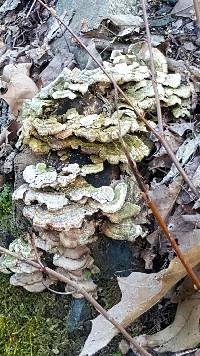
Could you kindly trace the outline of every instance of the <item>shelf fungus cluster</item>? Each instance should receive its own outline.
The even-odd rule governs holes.
[[[136,204],[139,200],[139,193],[138,189],[131,179],[126,177],[114,181],[109,185],[103,185],[100,187],[94,187],[85,180],[85,166],[80,167],[77,163],[64,165],[60,172],[51,167],[47,167],[44,163],[40,163],[35,166],[31,165],[26,167],[23,175],[25,183],[18,188],[14,193],[13,198],[23,202],[23,215],[32,223],[33,229],[35,235],[34,240],[35,247],[42,253],[46,253],[52,256],[52,260],[53,264],[58,271],[73,280],[76,281],[89,292],[95,296],[96,294],[96,286],[92,280],[91,276],[98,271],[90,254],[89,244],[95,241],[102,234],[114,239],[133,241],[139,236],[145,235],[145,229],[141,224],[145,222],[139,218],[140,207]],[[19,280],[18,273],[11,277],[11,283],[15,280],[15,285],[23,285],[26,289],[31,290],[26,284],[28,271],[23,282]],[[65,290],[77,298],[82,296],[67,286]],[[42,279],[42,273],[37,272],[38,279],[40,274]],[[48,283],[53,283],[56,281],[50,281]]]
[[[120,142],[119,130],[134,160],[140,161],[149,154],[152,144],[145,127],[138,119],[134,110],[126,104],[120,96],[117,103],[112,85],[100,69],[86,70],[73,69],[72,71],[66,68],[57,79],[43,89],[32,99],[27,101],[23,106],[21,135],[17,147],[29,146],[40,162],[26,167],[23,173],[24,183],[16,189],[13,195],[13,200],[21,202],[24,217],[31,223],[34,236],[34,246],[39,252],[41,259],[53,263],[55,269],[78,283],[96,297],[96,286],[91,276],[98,271],[88,246],[103,235],[111,239],[133,241],[138,237],[146,235],[146,221],[141,212],[140,194],[136,184],[128,174],[127,160]],[[148,66],[149,56],[146,48],[132,45],[126,55],[118,51],[112,53],[110,62],[104,62],[105,69],[122,87],[134,105],[146,112],[155,113],[155,99]],[[190,105],[191,87],[182,83],[180,74],[168,74],[166,59],[158,50],[154,50],[154,55],[157,74],[158,90],[161,102],[164,107],[170,106],[175,117],[187,115]],[[10,282],[32,291],[40,291],[56,282],[43,276],[42,272],[33,270],[24,263],[18,263],[4,256],[0,258],[0,269],[14,272]],[[29,258],[35,258],[32,240],[28,237],[25,241],[17,240],[10,245],[11,250],[15,245],[21,253],[27,249]],[[80,294],[66,286],[66,291],[80,299]]]
[[[55,151],[73,149],[80,149],[84,153],[96,155],[104,161],[106,160],[112,164],[127,161],[119,141],[119,122],[121,134],[135,160],[140,160],[149,153],[149,144],[145,134],[146,130],[143,124],[138,119],[133,109],[119,96],[117,104],[114,99],[115,95],[108,78],[99,68],[91,70],[80,70],[76,68],[72,70],[65,68],[57,79],[44,88],[31,100],[26,102],[23,109],[23,123],[21,141],[30,146],[34,153],[46,154],[51,150]],[[111,62],[104,62],[105,68],[111,77],[117,81],[138,111],[143,110],[151,113],[151,117],[155,116],[155,100],[149,67],[149,52],[145,46],[131,45],[127,54],[123,54],[119,51],[113,51],[111,55]],[[176,118],[188,115],[191,105],[192,86],[183,82],[179,73],[168,73],[167,61],[165,57],[158,49],[154,49],[154,57],[157,76],[157,84],[160,101],[163,107],[170,107],[173,114]]]
[[[42,273],[36,268],[26,263],[27,262],[20,261],[13,257],[4,255],[0,257],[0,271],[8,274],[14,272],[10,278],[10,283],[15,286],[22,286],[27,290],[31,292],[41,292],[51,285],[51,284],[56,282],[54,280],[48,277],[44,277]],[[15,239],[9,246],[10,251],[20,255],[31,260],[35,260],[35,251],[31,243],[30,237],[28,234],[26,240],[21,238]],[[38,255],[39,259],[42,253],[38,250]]]

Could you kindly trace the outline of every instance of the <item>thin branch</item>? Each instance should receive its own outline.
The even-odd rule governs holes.
[[[152,83],[155,97],[157,113],[158,125],[160,132],[161,135],[163,135],[163,120],[162,116],[161,107],[158,90],[156,78],[156,72],[154,62],[154,57],[151,42],[151,37],[148,20],[146,8],[146,0],[142,0],[142,4],[143,14],[146,32],[148,45],[150,58],[150,65],[151,69]]]
[[[127,158],[128,164],[132,174],[135,177],[139,187],[141,188],[143,198],[148,207],[150,208],[152,212],[163,232],[169,241],[177,256],[186,270],[188,274],[192,280],[197,289],[200,290],[200,281],[195,273],[185,259],[183,254],[176,242],[169,231],[167,226],[160,213],[155,203],[151,198],[149,195],[147,185],[144,184],[143,178],[138,171],[136,163],[132,158],[123,139],[122,140],[123,147]]]
[[[60,292],[53,289],[48,286],[43,282],[42,283],[45,287],[47,289],[51,292],[58,295],[70,295],[73,293],[71,292]]]
[[[117,112],[119,131],[119,141],[120,141],[127,159],[128,164],[131,174],[135,178],[140,189],[142,193],[142,196],[146,204],[151,210],[153,215],[157,221],[164,234],[170,243],[177,256],[186,270],[187,273],[190,277],[197,289],[200,290],[200,281],[199,279],[191,267],[185,259],[183,254],[170,232],[155,203],[151,198],[149,194],[148,187],[145,183],[143,178],[137,168],[137,163],[133,159],[122,136],[121,132],[121,128],[118,110],[118,104],[117,106],[118,99],[118,95],[116,87],[114,89],[115,96],[114,94],[115,105]]]
[[[34,0],[26,16],[26,18],[28,18],[31,12],[37,1],[38,0]]]
[[[133,103],[123,91],[116,82],[111,76],[105,69],[102,64],[101,64],[84,44],[80,39],[71,29],[68,25],[63,22],[61,18],[57,15],[55,10],[46,5],[42,0],[37,0],[40,4],[50,12],[52,16],[54,16],[68,31],[85,50],[108,78],[113,85],[115,87],[125,100],[132,108],[136,113],[141,121],[145,123],[146,127],[152,132],[161,143],[164,147],[180,173],[185,181],[188,185],[193,193],[195,194],[198,199],[200,196],[197,190],[189,178],[176,157],[168,144],[163,136],[158,133],[156,129],[153,128],[150,124],[145,118],[143,110],[142,110],[138,107],[136,101],[133,105]]]
[[[150,356],[150,355],[144,348],[137,344],[137,343],[118,322],[109,315],[109,314],[85,289],[79,286],[76,282],[71,280],[67,277],[45,266],[44,268],[43,266],[42,272],[48,274],[48,275],[53,277],[60,281],[65,283],[69,285],[79,292],[80,293],[94,306],[97,311],[101,314],[118,329],[119,332],[125,337],[127,341],[131,343],[135,350],[141,354],[139,355],[146,356]],[[41,271],[41,265],[38,263],[12,252],[5,248],[0,246],[0,252],[7,255],[11,256],[17,259],[18,260],[25,262]]]
[[[199,31],[200,29],[200,1],[198,0],[193,0],[194,7],[196,18],[196,23],[197,25]]]
[[[140,186],[143,193],[143,197],[146,203],[149,207],[161,228],[176,253],[177,257],[178,257],[185,268],[188,274],[191,278],[196,287],[200,290],[200,281],[197,276],[189,265],[186,261],[182,252],[173,238],[169,231],[167,226],[158,209],[154,201],[149,197],[148,190],[146,186],[143,181],[143,178],[139,174],[136,163],[131,160],[131,157],[126,147],[124,145],[124,150],[126,151],[126,155],[129,162],[129,165]],[[147,13],[146,6],[146,0],[141,0],[146,31],[148,45],[150,57],[151,70],[152,78],[152,82],[155,96],[157,112],[159,126],[161,135],[163,134],[163,124],[161,108],[160,102],[156,80],[156,73],[154,63],[153,53],[151,43],[151,36],[149,26]],[[196,0],[194,0],[195,4]]]

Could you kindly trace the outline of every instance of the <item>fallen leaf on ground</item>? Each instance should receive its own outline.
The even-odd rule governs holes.
[[[40,77],[42,81],[43,86],[46,86],[56,79],[56,77],[60,74],[64,67],[66,67],[72,70],[75,66],[75,62],[74,55],[66,51],[61,49],[59,53],[55,55],[46,68],[40,73]]]
[[[181,185],[183,180],[181,176],[178,176],[168,187],[164,184],[157,187],[149,192],[150,197],[153,199],[156,204],[157,208],[158,208],[160,213],[164,220],[165,219],[166,219],[171,211],[176,201],[178,195],[181,189]]]
[[[21,0],[7,0],[0,3],[3,3],[1,7],[0,8],[0,13],[7,13],[5,12],[13,10],[20,4]]]
[[[175,318],[171,325],[164,329],[153,335],[142,335],[135,338],[138,343],[144,347],[148,347],[155,348],[156,351],[161,352],[176,352],[187,349],[195,347],[200,343],[200,332],[199,328],[200,316],[200,295],[198,291],[194,295],[180,303],[178,306]]]
[[[7,145],[8,141],[8,136],[9,136],[11,132],[6,128],[4,128],[0,134],[0,146],[5,142]]]
[[[155,169],[161,167],[170,168],[171,166],[171,160],[168,155],[165,149],[156,138],[154,141],[155,141],[155,145],[157,149],[157,150],[153,155],[154,158],[152,160],[149,164],[149,168],[151,169]],[[176,153],[178,149],[181,145],[183,142],[183,138],[179,136],[174,134],[174,133],[167,129],[166,129],[164,133],[166,141],[167,141],[174,153]]]
[[[177,123],[170,123],[168,126],[169,130],[179,135],[179,136],[183,136],[185,132],[185,131],[190,130],[191,132],[194,128],[194,123],[188,122],[183,122],[179,123],[175,122]]]
[[[198,174],[200,163],[200,156],[198,155],[191,159],[185,166],[185,170],[189,178],[193,183],[198,191],[200,191],[200,187],[198,187],[199,183],[197,178],[199,173]],[[190,203],[194,201],[195,197],[188,189],[182,189],[182,190],[177,199],[177,203],[181,205],[189,204]],[[194,179],[195,177],[195,181]]]
[[[179,148],[176,154],[176,157],[183,167],[187,162],[188,162],[190,158],[196,151],[200,144],[200,135],[198,134],[197,136],[192,139],[191,137],[187,138],[184,142]],[[175,177],[178,173],[178,171],[174,163],[173,163],[171,168],[169,172],[168,173],[159,184],[159,185],[167,182],[171,179]]]
[[[159,186],[149,192],[150,196],[154,201],[163,219],[167,221],[170,214],[175,204],[182,187],[182,183],[183,179],[182,176],[177,176],[174,180],[169,186],[163,185]],[[140,256],[144,259],[145,263],[145,269],[149,270],[153,268],[153,261],[156,255],[157,246],[159,241],[159,251],[162,255],[162,252],[167,253],[161,249],[160,250],[161,244],[163,248],[163,239],[165,244],[164,250],[168,249],[168,240],[164,237],[162,240],[158,241],[160,233],[160,228],[156,228],[158,229],[146,237],[150,245],[143,249]]]
[[[138,272],[131,273],[128,277],[118,278],[119,287],[120,287],[122,295],[121,301],[108,311],[109,315],[120,323],[123,327],[127,327],[129,325],[137,318],[153,306],[180,280],[187,274],[183,266],[176,257],[174,258],[168,268],[158,273],[147,274]],[[104,347],[111,341],[114,336],[118,334],[118,330],[108,321],[101,315],[100,315],[92,321],[92,329],[86,341],[80,356],[91,356]],[[188,263],[193,267],[200,262],[200,232],[198,235],[198,239],[187,241],[190,247],[184,255]]]
[[[178,1],[174,7],[171,13],[171,14],[175,14],[176,16],[187,17],[192,18],[192,16],[194,13],[193,4],[193,0],[178,0]]]
[[[17,117],[24,101],[33,97],[38,91],[37,87],[33,80],[29,76],[30,68],[32,63],[19,63],[17,64],[11,64],[4,67],[2,79],[8,82],[8,91],[4,94],[0,95],[0,99],[5,100],[10,107],[10,111]]]
[[[166,131],[165,129],[164,135],[167,142],[170,146],[174,153],[175,153],[183,142],[183,139],[181,137],[174,134],[167,129]],[[156,157],[160,157],[166,154],[167,153],[165,149],[162,145],[160,146],[160,142],[158,143],[160,147],[159,150],[153,155]]]

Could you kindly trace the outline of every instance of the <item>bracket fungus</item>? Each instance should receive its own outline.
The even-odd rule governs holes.
[[[44,251],[50,255],[53,255],[53,263],[56,268],[65,275],[76,281],[89,292],[96,296],[96,286],[90,276],[99,270],[94,264],[94,260],[91,256],[88,245],[96,240],[99,231],[105,235],[119,240],[124,239],[132,241],[137,237],[145,233],[142,226],[135,224],[132,218],[140,213],[140,207],[136,204],[139,200],[139,192],[134,182],[129,177],[122,177],[118,180],[114,180],[108,185],[96,187],[88,183],[84,177],[84,172],[78,164],[69,164],[63,163],[63,167],[59,173],[52,167],[47,167],[44,163],[40,163],[35,166],[31,165],[26,167],[23,175],[25,183],[15,190],[12,198],[15,200],[23,201],[23,214],[32,224],[33,230],[36,236],[34,240],[35,245],[40,251]],[[76,176],[71,180],[65,181],[65,185],[60,185],[60,176],[68,177],[75,168]],[[66,286],[66,291],[70,293],[75,297],[80,298],[80,294]],[[113,231],[117,229],[118,233],[110,233],[109,229],[104,228],[105,223]],[[125,225],[131,231],[130,236],[123,230]],[[131,194],[133,188],[136,194]],[[24,281],[23,286],[27,286]]]
[[[56,269],[81,285],[96,297],[96,286],[92,280],[91,275],[98,271],[90,252],[89,245],[102,235],[113,239],[133,241],[138,237],[146,235],[145,218],[140,218],[141,205],[139,191],[135,182],[128,176],[127,160],[120,142],[119,129],[130,153],[135,160],[139,161],[150,154],[152,143],[144,124],[139,121],[135,112],[119,95],[117,104],[114,99],[114,91],[109,80],[100,69],[84,70],[66,68],[52,83],[45,87],[32,99],[24,103],[22,113],[22,126],[18,147],[29,146],[35,155],[42,156],[40,163],[27,165],[23,173],[24,183],[13,193],[13,199],[22,203],[24,217],[31,222],[35,238],[34,242],[42,258],[49,255]],[[123,89],[133,104],[152,114],[156,112],[155,100],[149,67],[149,55],[147,49],[142,45],[131,45],[126,55],[118,51],[113,51],[110,62],[103,62],[107,71]],[[175,117],[187,115],[190,104],[192,87],[183,83],[179,74],[168,73],[166,58],[159,50],[154,49],[154,53],[159,95],[163,107],[171,106]],[[11,282],[24,287],[29,290],[39,289],[56,281],[42,281],[43,276],[37,271],[30,272],[24,271],[20,263],[16,273],[13,268],[8,268],[16,274],[11,277]],[[79,298],[80,294],[66,286],[66,291]],[[6,268],[6,257],[2,257],[0,262],[1,270]],[[31,243],[28,239],[27,243],[31,252]],[[31,253],[31,258],[36,258]]]

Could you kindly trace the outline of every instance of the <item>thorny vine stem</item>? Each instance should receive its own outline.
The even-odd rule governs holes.
[[[131,101],[128,97],[119,86],[116,82],[111,76],[105,69],[103,66],[95,57],[91,52],[84,44],[81,40],[61,18],[57,15],[55,10],[52,8],[48,6],[41,0],[37,0],[38,2],[50,12],[52,16],[56,18],[68,31],[85,50],[98,66],[108,78],[110,80],[114,87],[116,87],[118,92],[122,95],[125,100],[131,107],[136,113],[141,121],[145,123],[146,127],[150,130],[161,143],[164,147],[180,173],[185,181],[188,185],[197,198],[199,198],[200,196],[197,190],[193,184],[180,164],[178,160],[174,154],[170,146],[162,135],[159,134],[156,129],[153,128],[149,122],[145,118],[143,110],[142,110],[138,107],[136,102]]]
[[[150,356],[150,354],[133,339],[124,328],[123,326],[119,324],[116,320],[112,318],[109,314],[91,295],[83,288],[79,286],[76,282],[71,280],[65,276],[49,268],[50,267],[43,266],[42,272],[48,274],[48,275],[53,277],[60,281],[65,283],[69,285],[75,289],[79,292],[94,306],[97,311],[101,314],[118,329],[118,330],[126,339],[131,344],[133,348],[143,356]],[[0,252],[7,255],[11,256],[17,259],[18,260],[23,261],[41,271],[41,265],[38,263],[29,259],[12,252],[5,248],[0,246]]]
[[[160,134],[163,135],[163,120],[162,115],[160,102],[157,84],[156,78],[156,74],[154,62],[154,57],[151,42],[151,37],[148,20],[146,6],[146,0],[141,0],[142,4],[143,14],[146,31],[148,46],[150,58],[151,76],[154,93],[155,97],[157,113],[158,122],[158,126],[160,131]]]

